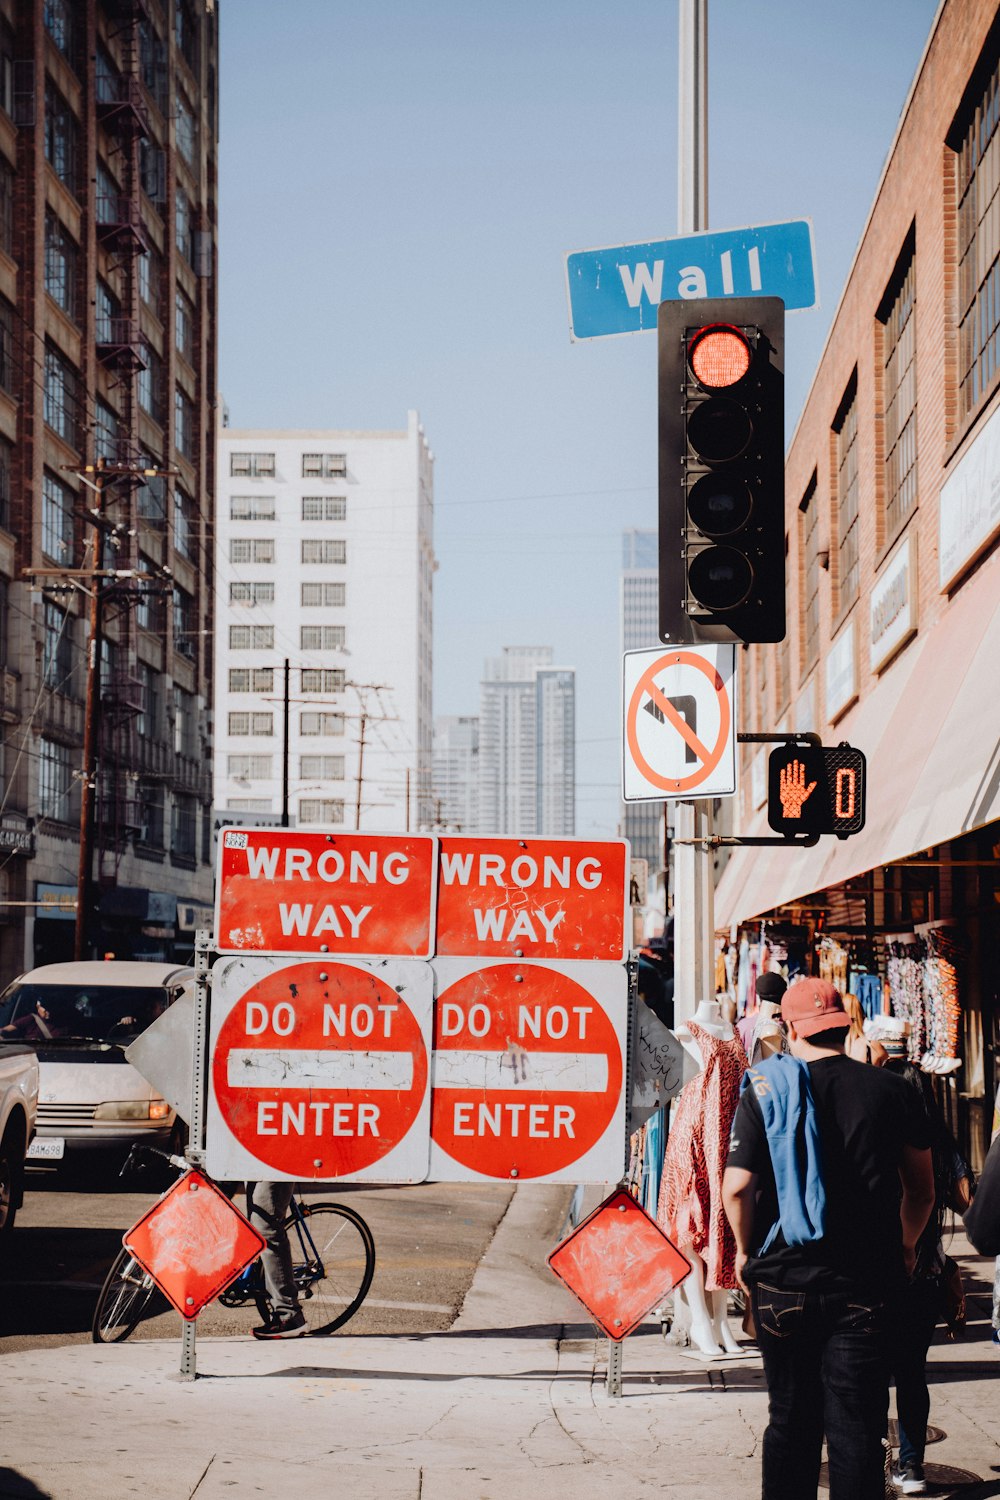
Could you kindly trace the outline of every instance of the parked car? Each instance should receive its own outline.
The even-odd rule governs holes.
[[[39,1064],[33,1049],[20,1042],[0,1042],[0,1240],[9,1233],[22,1200],[25,1155],[34,1134],[39,1080]]]
[[[0,997],[0,1040],[20,1042],[38,1054],[40,1081],[36,1134],[27,1151],[28,1163],[59,1162],[82,1153],[125,1154],[136,1140],[177,1150],[182,1147],[184,1126],[173,1109],[124,1058],[124,1049],[194,982],[194,969],[169,964],[121,961],[83,962],[44,965],[19,976]]]

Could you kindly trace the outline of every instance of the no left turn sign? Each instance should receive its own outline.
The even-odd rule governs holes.
[[[735,648],[733,644],[705,646],[683,646],[625,653],[623,667],[623,796],[626,801],[686,799],[732,795],[736,789]]]

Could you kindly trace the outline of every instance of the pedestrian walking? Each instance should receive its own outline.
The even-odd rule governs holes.
[[[251,1223],[265,1239],[265,1247],[260,1256],[265,1284],[272,1308],[270,1321],[251,1330],[256,1339],[283,1339],[303,1336],[307,1329],[295,1286],[290,1246],[284,1227],[294,1190],[294,1182],[266,1182],[247,1183],[248,1216]]]
[[[750,1297],[769,1395],[769,1424],[763,1440],[763,1500],[816,1500],[823,1435],[828,1447],[830,1500],[883,1500],[889,1381],[887,1325],[890,1298],[915,1264],[916,1246],[934,1203],[929,1130],[905,1081],[844,1056],[849,1020],[838,992],[826,981],[806,979],[790,986],[781,1003],[791,1054],[770,1057],[749,1068],[734,1122],[723,1192],[737,1247],[736,1273]]]

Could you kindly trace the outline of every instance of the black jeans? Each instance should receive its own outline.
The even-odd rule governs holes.
[[[911,1281],[894,1299],[890,1342],[892,1370],[895,1382],[899,1433],[899,1463],[911,1462],[923,1463],[930,1401],[926,1378],[926,1359],[939,1314],[941,1297],[938,1278],[932,1277]]]
[[[884,1464],[888,1403],[887,1317],[884,1303],[869,1295],[779,1289],[762,1281],[753,1286],[753,1310],[769,1395],[769,1424],[763,1439],[763,1500],[815,1500],[824,1432],[827,1439],[831,1500],[884,1500]]]

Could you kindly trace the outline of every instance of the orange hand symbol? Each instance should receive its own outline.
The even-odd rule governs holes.
[[[790,764],[781,770],[779,778],[779,794],[784,816],[789,819],[801,818],[802,808],[818,784],[814,781],[805,786],[805,764],[795,759]]]

